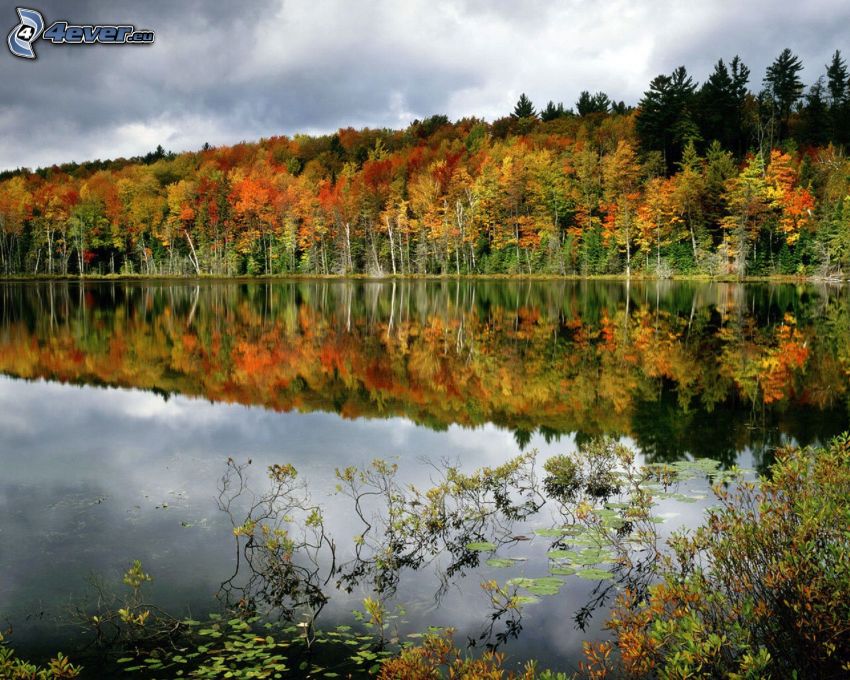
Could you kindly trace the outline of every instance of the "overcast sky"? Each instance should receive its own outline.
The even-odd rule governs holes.
[[[344,126],[403,127],[415,118],[443,112],[453,119],[476,114],[489,120],[507,114],[523,90],[540,106],[550,99],[572,106],[580,90],[604,90],[613,98],[635,104],[651,78],[683,64],[701,81],[717,59],[740,55],[753,72],[751,87],[759,86],[766,65],[787,45],[803,59],[807,84],[817,79],[835,48],[850,55],[850,3],[845,0],[810,0],[806,3],[762,0],[516,0],[244,0],[166,0],[95,2],[31,0],[49,24],[59,18],[74,23],[131,23],[157,32],[153,46],[58,46],[37,40],[37,62],[14,58],[5,47],[6,36],[17,21],[14,4],[29,5],[23,0],[0,9],[0,30],[4,41],[0,58],[0,169],[146,153],[158,145],[177,151],[280,134],[328,132]]]

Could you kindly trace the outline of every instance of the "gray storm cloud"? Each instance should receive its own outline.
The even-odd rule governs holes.
[[[46,0],[37,4],[49,23],[60,18],[75,23],[129,22],[156,31],[155,46],[57,46],[39,43],[36,63],[15,58],[4,48],[0,60],[0,169],[146,153],[159,144],[175,151],[295,132],[325,132],[348,126],[398,127],[436,112],[455,118],[474,115],[492,119],[506,113],[523,90],[539,105],[550,99],[572,105],[581,89],[602,90],[635,104],[652,77],[684,63],[699,81],[717,59],[740,55],[753,71],[753,87],[758,88],[765,67],[782,48],[789,47],[803,58],[807,83],[817,79],[834,49],[850,50],[847,39],[850,5],[843,0],[817,0],[795,6],[781,2],[713,0],[697,4],[665,0],[566,0],[559,2],[500,0],[347,2],[343,0],[298,0],[147,2],[65,2]],[[3,40],[18,18],[11,4],[0,16]]]

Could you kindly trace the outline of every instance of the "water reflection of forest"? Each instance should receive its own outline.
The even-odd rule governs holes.
[[[847,428],[850,375],[850,296],[847,289],[805,286],[674,283],[441,281],[335,282],[313,280],[263,283],[63,283],[7,284],[0,287],[0,372],[21,378],[137,388],[285,410],[337,412],[345,418],[402,416],[432,428],[490,423],[512,430],[521,446],[537,431],[548,438],[575,432],[579,439],[601,433],[631,436],[651,459],[673,459],[687,452],[731,461],[747,445],[759,450],[789,436],[805,445]]]

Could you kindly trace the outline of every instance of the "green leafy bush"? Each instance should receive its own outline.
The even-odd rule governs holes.
[[[730,488],[714,486],[720,504],[707,512],[706,521],[696,532],[676,535],[668,541],[669,554],[659,562],[659,581],[642,597],[627,589],[608,621],[619,655],[611,654],[611,643],[590,647],[584,670],[590,677],[604,677],[609,673],[628,677],[687,678],[838,678],[850,675],[850,454],[850,436],[845,434],[823,449],[789,448],[778,452],[778,459],[761,483],[741,481]]]

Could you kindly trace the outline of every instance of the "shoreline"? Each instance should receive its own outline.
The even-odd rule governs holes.
[[[810,276],[778,275],[737,277],[733,276],[681,275],[662,277],[647,275],[633,275],[628,277],[624,274],[592,275],[528,274],[390,274],[378,275],[357,273],[347,274],[309,274],[287,273],[266,275],[222,275],[206,274],[198,275],[96,274],[80,276],[74,275],[28,275],[24,274],[0,276],[0,282],[48,282],[167,281],[194,282],[198,281],[221,282],[254,282],[295,280],[314,281],[358,281],[379,282],[402,281],[449,281],[456,280],[485,281],[596,281],[647,282],[750,283],[813,284],[828,284],[841,286],[850,282],[850,278],[826,278]]]

